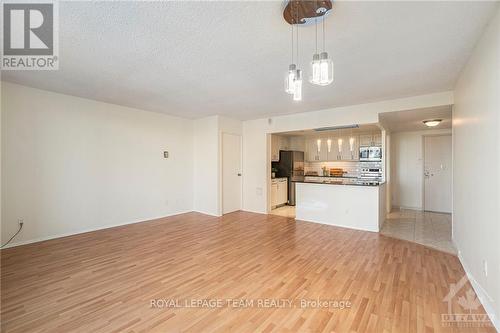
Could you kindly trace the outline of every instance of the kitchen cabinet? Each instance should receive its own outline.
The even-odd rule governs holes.
[[[334,161],[341,160],[341,150],[339,150],[339,146],[338,142],[339,138],[337,137],[333,137],[335,138],[331,138],[332,142],[331,145],[331,149],[329,153],[328,151],[328,160],[330,161]]]
[[[353,149],[351,152],[350,141],[351,136],[346,136],[342,137],[337,137],[332,140],[332,147],[329,156],[328,161],[338,161],[342,160],[346,161],[359,160],[358,153],[359,148],[358,145],[358,138],[355,136],[353,136],[354,140],[353,145]],[[339,145],[339,140],[342,140],[340,144]]]
[[[360,135],[359,138],[359,146],[365,147],[370,146],[381,146],[382,144],[382,137],[381,133],[377,133],[375,134],[368,134]]]
[[[282,150],[289,150],[290,142],[289,138],[288,138],[284,136],[276,135],[272,135],[271,138],[271,161],[279,161],[279,151]]]
[[[277,183],[272,183],[271,186],[271,206],[273,207],[277,206],[278,198],[278,194],[277,190],[278,186]]]
[[[278,181],[277,193],[278,199],[278,205],[285,204],[288,202],[288,183],[287,179],[282,180]]]
[[[285,204],[288,202],[288,182],[287,178],[278,178],[276,179],[272,179],[271,188],[271,206],[274,207]]]
[[[330,151],[328,151],[328,137],[322,137],[321,140],[320,150],[318,153],[317,144],[318,137],[309,138],[306,142],[306,160],[311,162],[332,161],[337,161],[344,160],[346,161],[359,160],[359,139],[357,136],[353,136],[354,139],[353,150],[351,151],[349,142],[350,136],[338,137],[330,137],[332,141]],[[339,150],[339,139],[342,139],[341,148]]]
[[[356,136],[352,136],[353,140],[352,151],[351,149],[350,140],[351,136],[348,136],[343,138],[343,147],[341,156],[343,161],[344,160],[355,161],[359,160],[359,138]]]
[[[308,161],[316,162],[321,161],[327,161],[328,159],[327,142],[325,138],[322,138],[321,139],[320,148],[318,152],[318,144],[317,140],[320,139],[320,138],[311,138],[307,140],[306,145],[307,151],[306,155]]]

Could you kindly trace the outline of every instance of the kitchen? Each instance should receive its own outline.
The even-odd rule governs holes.
[[[368,124],[326,128],[271,134],[271,147],[270,214],[280,215],[301,220],[376,232],[380,230],[385,217],[385,157],[383,153],[385,146],[385,132],[376,124]]]

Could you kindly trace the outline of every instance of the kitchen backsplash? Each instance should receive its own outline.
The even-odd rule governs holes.
[[[343,176],[354,177],[358,177],[360,172],[360,162],[354,161],[336,161],[334,162],[305,162],[304,166],[305,174],[315,172],[319,175],[323,174],[322,168],[325,166],[329,169],[334,168],[341,168],[347,173]]]

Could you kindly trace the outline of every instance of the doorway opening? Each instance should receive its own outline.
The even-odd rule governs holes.
[[[451,129],[452,111],[452,106],[439,107],[384,113],[380,115],[380,121],[383,127],[389,132],[390,140],[388,161],[389,169],[388,214],[381,233],[385,235],[418,243],[447,252],[457,254],[452,239],[452,133]],[[437,126],[429,127],[423,122],[428,119],[441,119]]]

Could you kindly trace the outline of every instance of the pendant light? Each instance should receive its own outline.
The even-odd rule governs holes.
[[[327,139],[328,153],[332,152],[331,151],[331,147],[332,141],[329,137],[328,141]]]
[[[296,66],[293,62],[294,45],[293,24],[291,26],[291,52],[291,64],[289,65],[289,69],[285,77],[285,92],[289,94],[294,94],[295,88],[295,83],[294,83],[296,76]]]
[[[321,139],[317,139],[316,144],[317,142],[317,149],[318,153],[320,152],[321,148],[321,141],[322,143]]]
[[[342,130],[339,131],[339,136],[337,141],[338,147],[339,154],[340,153],[342,153],[342,150],[343,140],[341,136],[342,132]]]
[[[319,64],[320,72],[319,83],[316,84],[323,86],[331,84],[333,81],[334,70],[333,61],[329,58],[328,54],[325,50],[325,18],[323,15],[323,52],[320,53],[319,58]]]
[[[295,83],[294,83],[296,76],[296,65],[294,64],[290,64],[289,67],[289,69],[285,78],[285,92],[289,94],[294,94],[295,90]]]
[[[296,76],[294,82],[294,87],[293,100],[296,101],[301,101],[302,99],[302,71],[299,69],[297,69],[296,72]]]
[[[291,26],[292,38],[291,42],[292,46],[292,62],[289,66],[289,69],[286,75],[285,80],[285,92],[293,95],[293,101],[302,101],[302,72],[293,61],[294,45],[293,23],[297,24],[298,20],[298,3],[292,1],[291,3],[295,8],[295,21],[292,21]],[[297,55],[296,59],[298,60],[299,53],[298,52],[298,24],[296,30],[296,43]]]
[[[350,149],[351,154],[354,150],[354,146],[355,138],[353,136],[353,132],[351,128],[350,133],[349,143]]]

